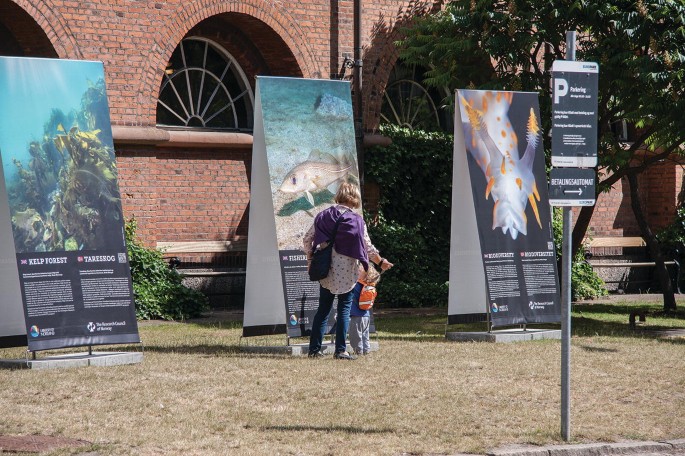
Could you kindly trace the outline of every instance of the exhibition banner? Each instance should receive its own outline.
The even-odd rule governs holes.
[[[26,328],[18,273],[16,255],[13,238],[11,221],[4,181],[4,175],[0,171],[0,289],[2,293],[2,299],[0,299],[0,347],[6,347],[27,346]],[[3,101],[0,97],[0,107]]]
[[[0,149],[4,179],[2,193],[7,202],[7,211],[2,214],[2,227],[11,226],[14,263],[22,298],[28,347],[32,351],[74,346],[139,342],[131,280],[124,235],[124,226],[102,62],[0,57]]]
[[[318,306],[319,283],[308,280],[306,256],[303,252],[303,236],[312,225],[316,214],[333,204],[333,198],[340,184],[346,181],[359,183],[350,84],[345,81],[274,77],[258,77],[256,88],[255,127],[254,133],[245,311],[243,332],[244,336],[284,333],[291,337],[308,335]],[[328,330],[335,320],[331,316]]]
[[[457,112],[455,118],[455,174],[454,191],[462,196],[453,200],[452,229],[453,248],[450,280],[450,322],[473,321],[490,313],[492,326],[560,321],[560,301],[555,249],[553,241],[550,207],[548,202],[544,155],[542,145],[538,99],[535,93],[459,90],[457,94]],[[465,312],[460,310],[458,301],[468,299]],[[479,283],[484,286],[479,290],[474,290],[473,285]],[[467,221],[471,213],[475,222]],[[471,196],[469,202],[463,193]],[[478,243],[473,243],[477,233]]]

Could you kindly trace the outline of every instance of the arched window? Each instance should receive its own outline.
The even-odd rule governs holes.
[[[413,65],[408,66],[398,61],[391,74],[385,90],[381,111],[381,123],[393,124],[412,129],[419,129],[427,131],[438,131],[442,130],[448,132],[452,131],[451,111],[450,107],[441,105],[443,96],[438,90],[426,88],[421,82],[425,69]]]
[[[232,56],[218,44],[200,37],[191,37],[183,40],[173,53],[165,71],[165,75],[160,88],[157,113],[157,125],[164,126],[215,129],[237,131],[251,131],[253,127],[253,115],[254,97],[245,74]]]

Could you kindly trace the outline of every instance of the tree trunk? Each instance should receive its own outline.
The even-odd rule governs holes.
[[[645,216],[639,196],[639,187],[637,174],[630,172],[627,176],[630,185],[631,205],[642,235],[646,242],[650,255],[656,264],[655,268],[663,294],[664,312],[674,312],[676,309],[676,302],[673,288],[669,272],[665,264],[665,259],[656,236],[650,228]]]
[[[575,258],[576,253],[580,249],[594,212],[595,206],[583,206],[579,213],[572,232],[572,258]]]

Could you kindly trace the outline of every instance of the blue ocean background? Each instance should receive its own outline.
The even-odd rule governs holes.
[[[312,152],[328,153],[337,156],[347,154],[356,160],[356,148],[350,85],[349,81],[303,79],[298,78],[265,77],[259,79],[265,139],[271,177],[272,192],[278,189],[284,177],[294,166],[305,161]],[[315,107],[318,99],[327,94],[345,102],[345,108],[340,117],[323,119],[317,115]]]
[[[18,173],[12,159],[17,159],[26,166],[30,158],[29,145],[32,141],[42,142],[45,133],[56,135],[59,131],[45,132],[43,127],[49,119],[53,110],[61,110],[65,115],[81,109],[81,99],[91,84],[104,78],[104,68],[102,62],[49,59],[6,57],[0,57],[0,151],[5,175],[8,180]],[[68,130],[72,125],[62,126]]]
[[[289,172],[306,161],[326,161],[329,155],[336,159],[353,165],[348,174],[358,176],[356,141],[351,96],[351,86],[349,81],[272,77],[259,77],[257,81],[258,87],[258,100],[261,104],[261,110],[256,113],[262,117],[270,184],[279,250],[296,250],[302,248],[302,236],[311,225],[316,214],[333,203],[333,195],[342,180],[358,181],[357,177],[345,176],[327,188],[311,193],[314,202],[313,206],[304,193],[284,193],[280,188]],[[323,104],[330,109],[323,111],[319,108]],[[255,135],[262,134],[256,130]]]

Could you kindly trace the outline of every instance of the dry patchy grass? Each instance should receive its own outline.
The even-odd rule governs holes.
[[[0,435],[48,434],[92,441],[92,447],[53,452],[58,455],[95,450],[99,455],[328,454],[370,454],[483,452],[487,449],[514,443],[560,443],[560,346],[558,341],[503,344],[447,342],[444,338],[444,314],[415,317],[398,315],[378,317],[380,351],[354,362],[327,359],[315,360],[276,355],[250,355],[239,352],[241,322],[212,321],[200,323],[141,323],[140,333],[145,345],[144,362],[129,366],[51,370],[0,371]],[[634,333],[604,335],[594,330],[572,338],[572,435],[576,442],[685,438],[685,364],[683,339],[663,340]],[[23,357],[22,349],[0,350],[0,357]]]

